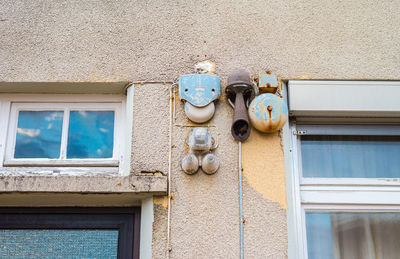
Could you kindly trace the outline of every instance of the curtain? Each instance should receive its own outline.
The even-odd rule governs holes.
[[[309,259],[323,259],[327,258],[342,259],[396,259],[400,258],[400,214],[396,213],[336,213],[314,212],[308,212],[306,216],[308,255]]]

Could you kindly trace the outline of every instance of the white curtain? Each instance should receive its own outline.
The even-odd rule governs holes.
[[[376,213],[372,214],[362,213],[331,213],[331,222],[333,249],[333,258],[338,259],[396,259],[400,258],[400,216],[396,214],[382,213],[380,214]]]

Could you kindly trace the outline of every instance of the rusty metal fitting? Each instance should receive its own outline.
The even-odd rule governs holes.
[[[235,140],[244,141],[249,137],[250,133],[250,122],[248,116],[247,109],[249,102],[253,99],[255,95],[255,91],[251,80],[250,75],[246,70],[241,69],[232,72],[228,77],[228,84],[225,91],[227,97],[234,109],[234,117],[231,129],[231,133]]]
[[[282,83],[281,79],[277,74],[276,72],[268,71],[262,71],[259,73],[258,80],[258,86],[259,92],[260,94],[265,93],[280,93],[282,89]]]

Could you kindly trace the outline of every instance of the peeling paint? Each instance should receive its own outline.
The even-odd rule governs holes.
[[[282,142],[278,132],[271,134],[263,134],[253,130],[249,138],[242,146],[242,165],[244,170],[243,173],[250,185],[258,192],[262,194],[264,198],[278,202],[282,208],[287,209],[286,190],[284,168],[284,157],[280,142]]]
[[[305,74],[301,75],[297,78],[302,80],[311,79],[309,75]]]
[[[194,68],[198,73],[202,73],[213,74],[215,72],[216,64],[216,63],[210,60],[204,60],[206,61],[202,61],[195,64]]]
[[[168,197],[166,196],[154,196],[153,199],[154,204],[159,205],[160,205],[166,210],[168,207]]]

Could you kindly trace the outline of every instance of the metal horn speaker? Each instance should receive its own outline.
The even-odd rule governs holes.
[[[234,115],[233,122],[231,128],[231,132],[234,139],[240,141],[244,141],[249,137],[251,128],[247,110],[250,102],[254,97],[255,95],[254,87],[249,74],[246,70],[241,69],[232,72],[228,77],[228,84],[225,90],[228,100],[234,109]]]

